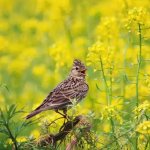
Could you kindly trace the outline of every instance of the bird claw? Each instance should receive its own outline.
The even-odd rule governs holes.
[[[64,114],[64,119],[66,119],[68,121],[72,118],[66,114],[65,116]]]
[[[70,118],[67,114],[65,110],[64,114],[60,112],[57,110],[55,111],[64,117],[65,120],[66,118],[68,122],[70,119]]]

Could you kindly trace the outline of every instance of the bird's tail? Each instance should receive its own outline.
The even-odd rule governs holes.
[[[33,111],[31,113],[24,118],[29,119],[38,114],[43,110],[38,109]]]

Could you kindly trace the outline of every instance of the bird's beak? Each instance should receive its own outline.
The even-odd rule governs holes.
[[[81,73],[84,74],[86,73],[87,68],[83,68],[85,69],[81,70]]]

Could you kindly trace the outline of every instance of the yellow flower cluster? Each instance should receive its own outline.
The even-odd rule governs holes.
[[[128,11],[128,21],[130,25],[133,21],[134,22],[138,24],[144,25],[146,23],[144,22],[148,20],[145,20],[149,18],[147,18],[148,16],[147,17],[148,12],[143,8],[136,8],[136,7]]]
[[[95,33],[96,31],[96,37],[97,35],[99,40],[100,39],[102,41],[107,42],[107,44],[114,43],[112,44],[117,44],[114,42],[118,39],[119,33],[119,26],[117,22],[117,19],[114,17],[105,17],[103,18],[102,18],[98,26],[97,27]]]
[[[112,48],[103,43],[99,41],[98,41],[90,47],[89,48],[89,52],[87,56],[87,65],[93,65],[95,69],[96,70],[100,70],[101,68],[100,69],[101,64],[100,66],[101,63],[101,61],[106,68],[109,67],[111,67],[113,59],[113,52]]]
[[[150,23],[148,18],[150,17],[149,13],[148,12],[145,8],[140,7],[140,8],[135,7],[135,8],[130,9],[129,8],[128,13],[125,20],[126,24],[125,25],[130,32],[133,31],[137,30],[138,25],[141,25],[145,27],[145,28],[149,26],[149,22]]]
[[[120,114],[120,112],[117,106],[116,106],[112,104],[113,105],[106,106],[104,107],[101,113],[101,119],[104,120],[104,119],[108,120],[113,119],[117,121],[121,124],[123,123],[123,120]]]
[[[136,117],[136,118],[142,115],[146,112],[150,112],[150,103],[148,101],[144,101],[144,102],[134,109],[133,111]]]
[[[141,123],[137,126],[137,127],[136,131],[143,134],[147,134],[150,135],[150,121],[145,121]]]
[[[70,62],[72,63],[73,57],[69,48],[67,44],[67,41],[61,41],[57,42],[58,43],[52,45],[49,49],[48,52],[49,50],[49,55],[55,60],[56,64],[56,70],[60,69],[62,67],[67,66],[67,67],[71,65]],[[65,58],[64,60],[63,58],[64,58]],[[63,60],[62,62],[62,58]]]

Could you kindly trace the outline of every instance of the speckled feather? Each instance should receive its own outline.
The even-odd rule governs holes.
[[[51,92],[49,94],[43,102],[38,108],[39,109],[43,109],[47,108],[52,109],[62,109],[67,106],[72,104],[71,101],[72,99],[76,99],[77,101],[77,103],[86,96],[86,94],[88,90],[88,85],[80,79],[69,78],[67,79],[61,83]]]
[[[48,95],[40,106],[38,107],[25,118],[28,119],[43,111],[48,110],[52,110],[50,109],[57,110],[63,110],[68,108],[68,106],[70,107],[72,103],[71,101],[72,99],[76,99],[76,102],[79,103],[86,95],[88,91],[88,85],[86,83],[84,78],[79,78],[72,76],[72,73],[67,79],[62,82],[51,92]],[[74,66],[84,66],[81,62],[76,60],[75,62],[74,60]]]

